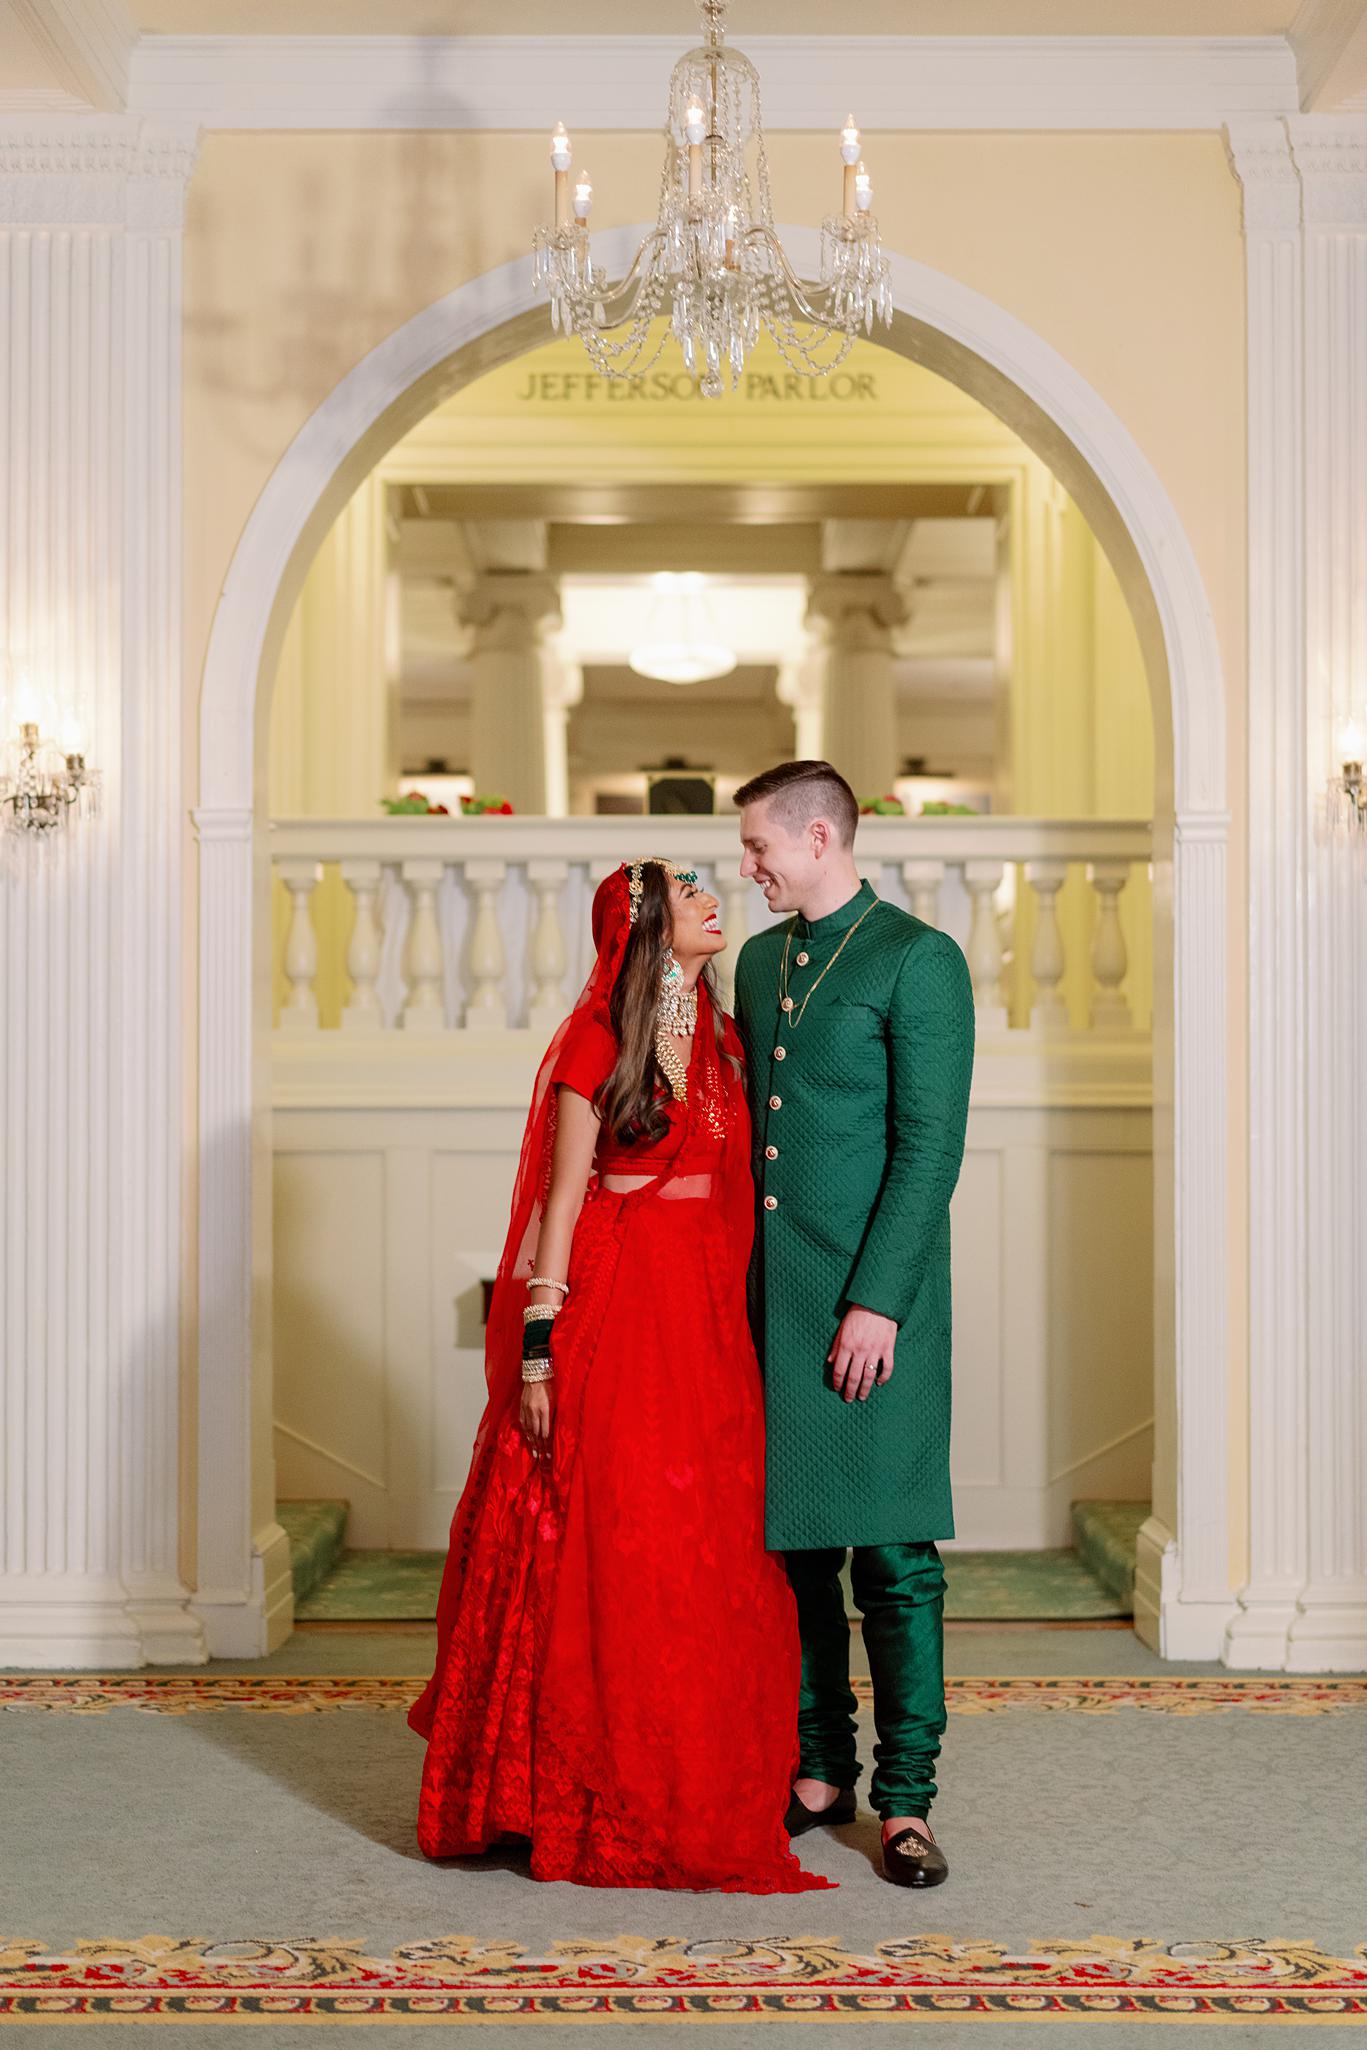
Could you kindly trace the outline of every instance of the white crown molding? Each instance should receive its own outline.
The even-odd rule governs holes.
[[[139,33],[124,0],[9,0],[12,12],[35,43],[70,100],[67,104],[103,112],[122,112],[128,104],[129,68]],[[6,112],[21,111],[16,94],[0,98],[0,107]]]
[[[1307,112],[1367,109],[1367,11],[1360,0],[1304,0],[1287,34],[1296,58],[1302,108]]]
[[[663,117],[668,70],[689,40],[665,37],[281,37],[143,36],[131,58],[130,105],[138,111],[221,129],[548,130],[562,117],[577,132],[652,130]],[[1229,120],[1294,112],[1299,104],[1295,56],[1284,37],[866,37],[754,37],[744,43],[761,74],[769,130],[833,130],[851,106],[867,130],[1217,130]]]

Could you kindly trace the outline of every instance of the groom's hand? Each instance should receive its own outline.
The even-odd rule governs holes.
[[[855,1304],[845,1313],[828,1358],[833,1370],[832,1379],[835,1390],[847,1401],[866,1400],[873,1386],[886,1382],[892,1374],[897,1327],[896,1321]]]

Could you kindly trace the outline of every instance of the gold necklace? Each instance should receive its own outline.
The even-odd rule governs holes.
[[[794,1001],[789,994],[789,956],[795,925],[789,927],[780,967],[779,988],[781,1022],[787,1021],[795,1032],[800,1022],[811,997],[839,958],[844,949],[867,917],[884,901],[875,898],[845,935],[829,961],[818,976],[804,998],[795,1019],[792,1015]]]

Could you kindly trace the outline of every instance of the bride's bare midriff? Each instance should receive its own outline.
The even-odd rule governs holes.
[[[703,1173],[677,1177],[663,1185],[660,1191],[661,1197],[668,1200],[701,1198],[711,1194],[712,1174]],[[649,1176],[632,1176],[617,1174],[608,1174],[600,1177],[600,1186],[609,1193],[628,1193],[647,1186],[657,1178]]]

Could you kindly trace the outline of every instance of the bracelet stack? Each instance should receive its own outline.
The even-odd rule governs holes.
[[[550,1328],[569,1294],[569,1283],[549,1277],[533,1275],[527,1284],[528,1288],[545,1288],[557,1291],[563,1299],[558,1303],[529,1304],[523,1311],[523,1346],[522,1377],[525,1384],[537,1384],[553,1379],[553,1368],[549,1344]]]

